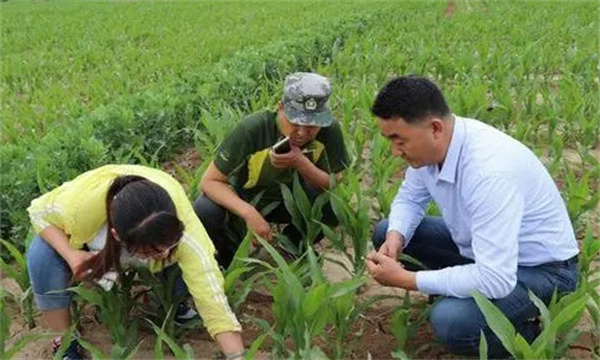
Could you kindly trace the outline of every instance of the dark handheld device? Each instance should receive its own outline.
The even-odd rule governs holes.
[[[282,140],[276,143],[272,148],[273,152],[277,154],[283,154],[289,152],[291,149],[290,141],[288,137],[287,137]]]

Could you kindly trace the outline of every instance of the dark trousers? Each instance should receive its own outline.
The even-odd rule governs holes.
[[[200,195],[194,203],[194,209],[196,213],[214,244],[217,251],[216,258],[220,266],[226,269],[232,261],[236,251],[243,240],[247,231],[245,221],[223,207],[217,204],[205,195]],[[303,240],[302,234],[291,222],[291,216],[287,210],[282,200],[278,206],[265,216],[265,220],[271,223],[281,224],[285,224],[282,234],[286,236],[294,245],[299,246]],[[323,216],[320,221],[330,226],[336,226],[338,223],[329,202],[322,209]],[[304,189],[308,198],[312,203],[318,197],[319,192],[306,186]],[[246,199],[243,192],[239,192],[240,197]],[[317,239],[321,238],[320,234]],[[256,209],[260,212],[260,208]]]
[[[548,305],[556,287],[559,293],[573,291],[577,284],[577,257],[568,260],[544,264],[532,267],[517,266],[517,285],[510,294],[503,298],[491,300],[508,318],[513,324],[518,332],[530,343],[540,334],[539,322],[530,320],[539,315],[538,309],[528,297],[528,288]],[[488,351],[490,358],[505,357],[509,354],[488,326],[483,315],[473,298],[464,298],[444,297],[433,305],[430,316],[430,321],[436,337],[454,353],[473,356],[478,354],[480,329],[484,330],[488,344]],[[443,220],[438,217],[425,217],[416,229],[411,240],[403,252],[419,260],[427,267],[432,270],[458,265],[473,263],[473,260],[463,257],[459,252]],[[388,225],[387,220],[383,220],[376,226],[373,236],[373,244],[377,249],[384,243]]]

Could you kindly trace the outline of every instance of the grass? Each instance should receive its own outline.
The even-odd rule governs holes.
[[[39,138],[55,126],[63,125],[65,120],[83,115],[102,105],[112,102],[118,97],[157,87],[172,86],[175,81],[185,81],[186,77],[208,68],[223,58],[249,46],[254,47],[292,37],[304,29],[329,24],[343,15],[340,11],[353,13],[366,6],[359,3],[332,3],[250,2],[244,3],[227,1],[171,2],[83,2],[70,1],[55,2],[11,1],[1,4],[2,15],[0,45],[3,56],[0,77],[0,95],[2,99],[2,125],[2,143],[21,141],[23,137]]]

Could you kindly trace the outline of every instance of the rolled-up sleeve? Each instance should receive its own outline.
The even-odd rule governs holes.
[[[408,168],[405,178],[392,204],[389,219],[388,231],[397,231],[402,234],[405,240],[404,247],[406,247],[413,235],[415,230],[423,218],[427,205],[431,200],[431,196],[425,184],[416,170]]]
[[[518,236],[524,209],[524,200],[514,181],[503,175],[493,175],[473,182],[473,186],[465,188],[463,196],[471,221],[472,245],[475,263],[471,264],[451,267],[439,270],[418,272],[416,276],[418,289],[425,293],[465,298],[470,297],[474,290],[478,290],[489,298],[501,298],[507,296],[514,288],[516,284],[517,261],[518,257]]]

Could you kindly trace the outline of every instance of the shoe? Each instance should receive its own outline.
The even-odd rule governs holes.
[[[82,348],[77,339],[73,339],[63,354],[61,360],[81,360],[85,359]],[[57,337],[59,338],[54,339],[52,343],[52,352],[54,356],[57,353],[61,345],[62,341],[61,337]]]
[[[202,324],[202,320],[198,313],[194,308],[189,306],[186,301],[181,301],[178,305],[176,309],[174,322],[180,326],[185,326],[194,324],[198,324],[198,325]]]

